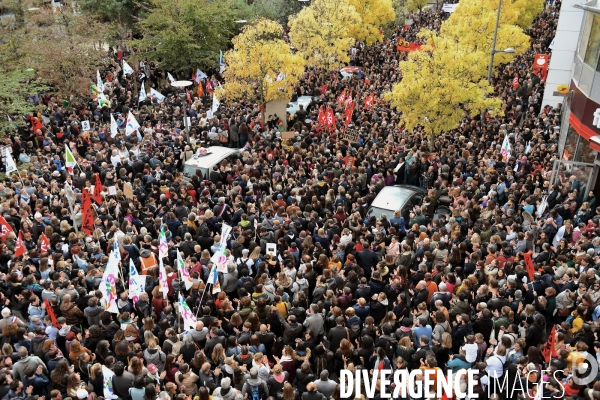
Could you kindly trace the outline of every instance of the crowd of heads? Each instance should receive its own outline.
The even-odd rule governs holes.
[[[43,94],[30,98],[44,109],[6,143],[22,170],[1,185],[4,240],[0,252],[2,321],[0,393],[10,399],[35,397],[94,399],[106,396],[106,375],[118,399],[141,400],[197,398],[315,400],[340,397],[340,370],[409,369],[476,370],[475,379],[463,382],[482,396],[506,374],[510,382],[530,382],[524,396],[535,398],[543,380],[543,397],[599,397],[600,386],[580,384],[572,376],[584,355],[600,356],[597,338],[599,289],[600,213],[593,191],[587,187],[589,172],[572,167],[552,181],[562,109],[542,104],[544,82],[532,72],[534,54],[546,53],[555,33],[561,3],[555,2],[538,15],[527,33],[532,37],[530,50],[494,70],[494,95],[502,99],[504,116],[466,114],[457,128],[434,138],[418,128],[410,133],[399,125],[401,113],[418,110],[395,110],[380,96],[402,77],[396,65],[408,55],[395,49],[397,37],[416,42],[419,28],[438,29],[446,14],[426,11],[414,16],[414,24],[369,47],[356,43],[350,62],[362,70],[348,77],[308,67],[293,97],[312,96],[312,102],[291,115],[265,115],[260,104],[246,101],[223,103],[210,119],[211,96],[191,88],[189,97],[170,86],[162,71],[151,62],[142,62],[133,74],[122,74],[122,51],[112,51],[103,70],[105,102],[71,103]],[[412,208],[379,215],[369,215],[369,207],[382,188],[399,184],[423,187],[423,200]],[[183,164],[211,145],[241,149],[208,172],[183,176]],[[371,93],[377,94],[374,107],[354,111],[351,127],[359,133],[356,142],[345,139],[339,94],[351,88],[358,105]],[[108,311],[106,293],[99,288],[112,249],[121,253],[116,314]],[[169,246],[164,262],[169,291],[164,295],[159,286],[159,234],[164,229]],[[220,292],[208,280],[221,242],[226,243],[226,266],[218,273]],[[129,263],[146,277],[144,292],[132,300],[129,291]],[[339,117],[333,131],[317,124],[320,106],[331,107]],[[176,299],[181,294],[198,320],[195,328],[186,327]],[[81,193],[100,183],[105,190],[87,211],[82,204]],[[136,93],[141,82],[165,95],[139,102]],[[141,125],[138,133],[123,134],[130,111]],[[78,163],[69,171],[64,152],[66,144]],[[191,282],[186,282],[176,261],[181,254]],[[93,212],[94,226],[81,230],[86,212]],[[511,141],[511,154],[503,157],[501,147],[505,136]],[[121,132],[111,136],[111,113]],[[220,238],[224,224],[233,227],[228,237]],[[294,137],[282,138],[283,122]],[[354,398],[365,398],[365,391],[352,389]],[[183,115],[190,116],[189,130],[183,126]],[[90,130],[83,132],[81,121],[90,121]],[[68,186],[74,189],[74,202],[68,198]],[[517,391],[502,396],[516,400]],[[215,88],[219,76],[209,78]]]

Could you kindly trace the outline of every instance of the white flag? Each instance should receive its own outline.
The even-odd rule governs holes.
[[[147,96],[144,83],[142,83],[141,86],[139,93],[139,97],[138,102],[141,102],[146,100]]]
[[[76,199],[75,194],[70,184],[69,183],[65,183],[65,195],[71,207],[74,205]]]
[[[160,102],[162,102],[164,100],[165,96],[153,88],[151,88],[150,96],[151,98],[155,98]]]
[[[97,86],[96,84],[99,93],[101,93],[104,91],[104,87],[103,82],[100,75],[99,70],[97,70]]]
[[[168,286],[168,281],[162,257],[159,257],[159,283],[160,287],[159,292],[160,290],[163,294],[163,298],[167,298],[168,292],[169,291]]]
[[[214,115],[218,109],[220,105],[220,103],[215,94],[214,92],[213,94],[213,102],[211,110],[213,113]]]
[[[130,299],[132,299],[134,305],[138,301],[139,297],[145,290],[146,276],[138,274],[132,260],[130,258],[129,290],[128,294]]]
[[[167,75],[168,79],[171,83],[175,81],[175,80],[172,75],[168,72],[167,71]]]
[[[114,117],[112,113],[111,115],[111,123],[110,127],[111,137],[114,138],[119,133],[118,130],[118,126]]]
[[[193,281],[187,268],[185,265],[185,262],[178,248],[177,251],[177,268],[179,269],[181,278],[184,282],[185,284],[186,290],[189,290],[193,285]]]
[[[119,311],[116,303],[117,295],[116,282],[119,265],[118,255],[111,251],[108,262],[103,274],[102,280],[99,286],[99,288],[107,302],[106,311],[113,313],[118,313]]]
[[[125,134],[128,136],[137,131],[140,127],[139,123],[137,121],[131,111],[130,110],[127,118],[126,129]]]
[[[184,328],[187,330],[195,329],[197,322],[195,315],[191,311],[185,300],[179,292],[178,297],[179,314],[183,317],[184,323]]]
[[[17,171],[17,167],[14,160],[9,152],[6,152],[5,157],[5,164],[6,174],[13,173],[11,172]]]
[[[133,74],[134,72],[133,68],[124,60],[123,61],[123,71],[124,75],[126,75]]]
[[[196,75],[195,79],[196,83],[201,83],[199,82],[203,79],[208,79],[208,76],[203,72],[199,69],[197,69]]]

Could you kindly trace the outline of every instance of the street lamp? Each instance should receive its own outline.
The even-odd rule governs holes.
[[[184,124],[186,132],[186,140],[189,144],[189,125],[187,122],[187,114],[186,110],[187,108],[186,101],[187,101],[185,92],[182,92],[183,93],[179,93],[179,94],[183,101],[184,107],[183,105],[184,117]],[[187,87],[192,85],[194,83],[193,82],[185,80],[180,80],[182,81],[175,81],[171,83],[171,86],[179,88],[182,91]]]
[[[501,50],[496,49],[497,35],[498,33],[500,16],[501,14],[502,0],[499,0],[497,15],[494,34],[492,46],[492,50],[490,52],[490,63],[488,69],[488,82],[492,81],[491,80],[493,65],[494,57],[496,53],[513,53],[516,51],[512,48]]]

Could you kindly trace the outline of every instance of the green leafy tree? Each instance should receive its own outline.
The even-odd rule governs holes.
[[[142,39],[133,41],[133,46],[142,50],[140,57],[157,61],[162,68],[175,72],[190,71],[198,67],[216,67],[218,63],[220,50],[226,50],[230,40],[239,28],[235,22],[237,16],[231,0],[218,1],[214,0],[151,0],[151,7],[148,16],[137,24],[137,28],[142,35]]]
[[[131,28],[138,18],[148,7],[148,2],[144,0],[78,0],[78,6],[81,11],[98,17],[105,22],[114,22],[126,28]]]
[[[104,45],[110,41],[114,31],[110,25],[101,23],[91,15],[80,13],[74,13],[68,9],[55,13],[48,7],[41,7],[37,10],[24,13],[25,20],[23,25],[7,31],[0,43],[0,65],[8,71],[34,69],[37,76],[50,86],[53,92],[62,97],[71,98],[75,97],[88,98],[90,84],[95,81],[95,70],[101,67],[104,53]]]
[[[35,77],[35,70],[16,70],[8,71],[0,69],[0,76],[3,76],[0,80],[0,132],[6,133],[13,132],[14,128],[22,124],[21,116],[29,114],[36,111],[37,107],[34,103],[26,101],[28,97],[48,89],[48,88],[40,79]],[[10,116],[12,121],[8,120]]]

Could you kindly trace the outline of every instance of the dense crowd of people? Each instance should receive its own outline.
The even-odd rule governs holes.
[[[1,347],[0,398],[12,400],[105,398],[105,367],[114,373],[109,382],[118,400],[244,399],[311,400],[340,399],[340,371],[396,369],[476,370],[475,379],[463,381],[482,399],[503,380],[524,391],[497,390],[492,398],[600,398],[600,383],[582,384],[575,374],[584,356],[600,357],[597,333],[600,295],[600,208],[577,174],[550,185],[553,160],[558,159],[557,144],[562,109],[540,104],[545,84],[532,72],[533,55],[547,52],[557,25],[560,1],[540,12],[530,29],[531,49],[495,71],[495,95],[503,100],[504,117],[466,115],[458,128],[433,139],[421,131],[407,132],[398,125],[400,114],[379,96],[401,77],[396,65],[408,54],[395,50],[398,36],[414,42],[419,28],[439,29],[445,14],[421,12],[407,30],[402,27],[381,43],[352,48],[352,63],[362,71],[349,77],[308,68],[293,97],[312,96],[311,105],[287,116],[268,115],[263,123],[260,105],[244,101],[224,104],[209,120],[211,99],[203,85],[204,96],[180,96],[152,63],[141,63],[133,74],[123,75],[120,50],[102,72],[107,103],[69,104],[46,94],[36,98],[46,109],[6,142],[18,163],[28,163],[27,169],[3,182],[2,215],[11,229],[4,228],[0,256]],[[368,207],[382,187],[398,183],[425,187],[428,196],[410,214],[368,215]],[[200,148],[218,145],[242,149],[239,156],[218,165],[204,177],[201,172],[184,179],[182,167]],[[371,91],[377,94],[374,108],[356,110],[351,121],[360,134],[357,143],[342,140],[343,106],[336,97],[350,87],[359,105]],[[107,298],[99,288],[110,252],[116,246],[122,258],[117,313],[106,312]],[[101,202],[94,202],[94,225],[90,236],[82,232],[81,190],[95,185],[97,173],[105,190]],[[207,283],[224,223],[233,228],[227,242],[227,272],[219,273],[220,293]],[[169,248],[165,263],[169,290],[166,296],[159,289],[158,264],[160,229],[166,232]],[[127,293],[130,261],[146,278],[145,291],[134,304]],[[317,117],[322,104],[333,108],[339,117],[335,132],[320,128]],[[185,329],[177,301],[180,292],[197,318],[196,329]],[[138,105],[137,89],[141,81],[161,92],[165,99],[150,97]],[[123,135],[129,111],[141,125],[139,135]],[[178,251],[194,284],[187,290],[177,263]],[[64,153],[66,143],[79,163],[69,174]],[[513,146],[509,159],[503,158],[499,147],[507,134]],[[66,182],[75,189],[75,206],[68,204]],[[282,139],[282,118],[296,137]],[[189,135],[183,127],[183,107],[191,120]],[[111,136],[111,112],[122,132]],[[365,399],[365,391],[352,389],[353,397]],[[270,244],[275,244],[277,256],[266,253]],[[81,122],[88,120],[92,128],[84,133]],[[20,245],[25,246],[25,255],[14,255]]]

